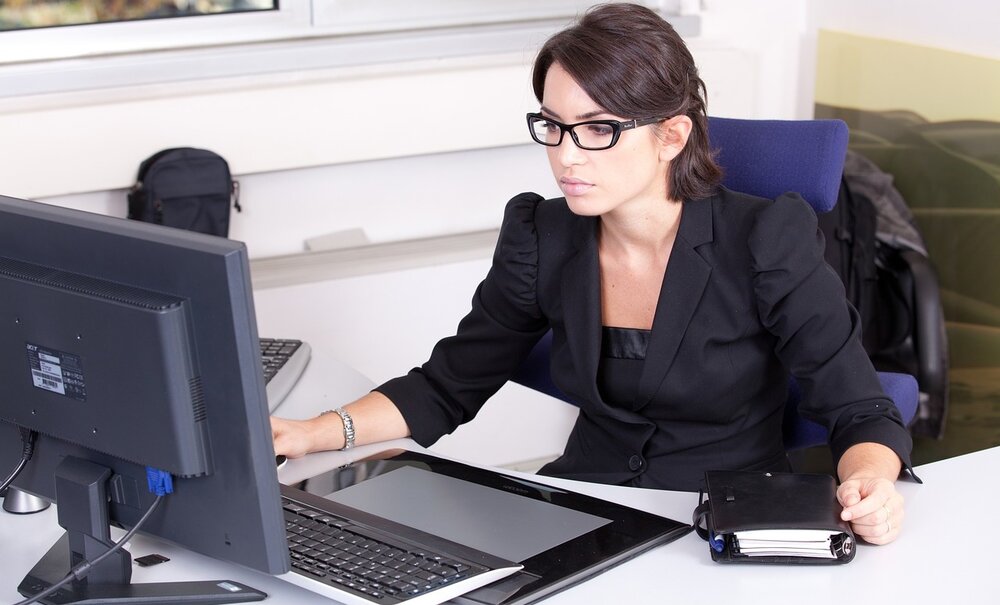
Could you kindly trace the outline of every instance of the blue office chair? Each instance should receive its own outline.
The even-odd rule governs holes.
[[[848,139],[848,127],[840,120],[783,121],[771,120],[745,120],[710,117],[709,122],[709,136],[713,148],[718,150],[717,158],[725,173],[723,184],[730,189],[768,198],[775,198],[788,191],[797,191],[818,213],[831,211],[837,200]],[[513,376],[512,381],[568,402],[573,403],[552,381],[549,371],[552,332],[543,336]],[[825,427],[800,417],[796,410],[802,395],[799,387],[792,378],[786,403],[783,431],[786,451],[827,443],[827,432]],[[879,378],[885,391],[899,409],[907,426],[916,414],[918,399],[918,388],[915,378],[907,374],[879,372]]]

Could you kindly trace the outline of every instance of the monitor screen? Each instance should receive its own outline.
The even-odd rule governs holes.
[[[21,457],[21,427],[38,433],[33,457],[13,484],[22,490],[55,502],[64,527],[64,511],[77,506],[75,488],[57,487],[77,483],[97,469],[96,487],[106,493],[107,505],[98,507],[112,525],[132,528],[156,498],[147,489],[147,466],[172,474],[174,487],[141,530],[204,554],[274,574],[287,572],[289,563],[262,372],[245,245],[227,239],[0,196],[0,406],[0,467],[14,468]]]

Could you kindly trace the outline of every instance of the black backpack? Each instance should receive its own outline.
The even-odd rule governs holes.
[[[842,180],[837,202],[832,211],[819,216],[819,225],[826,239],[826,260],[843,281],[848,299],[861,316],[862,343],[869,356],[875,357],[881,352],[898,346],[908,337],[912,318],[912,304],[900,285],[900,265],[896,249],[877,241],[877,211],[871,199],[861,191],[853,191],[846,175]]]
[[[220,155],[207,150],[186,147],[161,150],[140,164],[136,183],[128,193],[128,218],[225,237],[228,236],[231,206],[240,212],[238,182],[232,179],[228,164]]]

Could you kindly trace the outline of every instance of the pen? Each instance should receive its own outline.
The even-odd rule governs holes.
[[[724,538],[717,536],[713,530],[709,530],[709,543],[711,547],[714,551],[719,553],[723,552],[725,547],[725,543]]]

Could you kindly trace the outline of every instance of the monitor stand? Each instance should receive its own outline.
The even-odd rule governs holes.
[[[23,515],[32,514],[46,510],[50,505],[49,501],[44,500],[11,485],[2,496],[4,500],[3,505],[3,509],[9,513]]]
[[[92,560],[110,549],[113,544],[111,540],[106,486],[111,474],[110,469],[78,458],[66,457],[58,466],[55,472],[58,522],[67,531],[31,570],[17,588],[26,598],[36,595],[64,578],[71,569],[85,560]],[[240,583],[228,580],[164,583],[131,584],[131,555],[123,548],[92,568],[84,578],[70,582],[39,602],[54,605],[100,603],[169,604],[173,603],[218,604],[263,600],[266,594]]]

